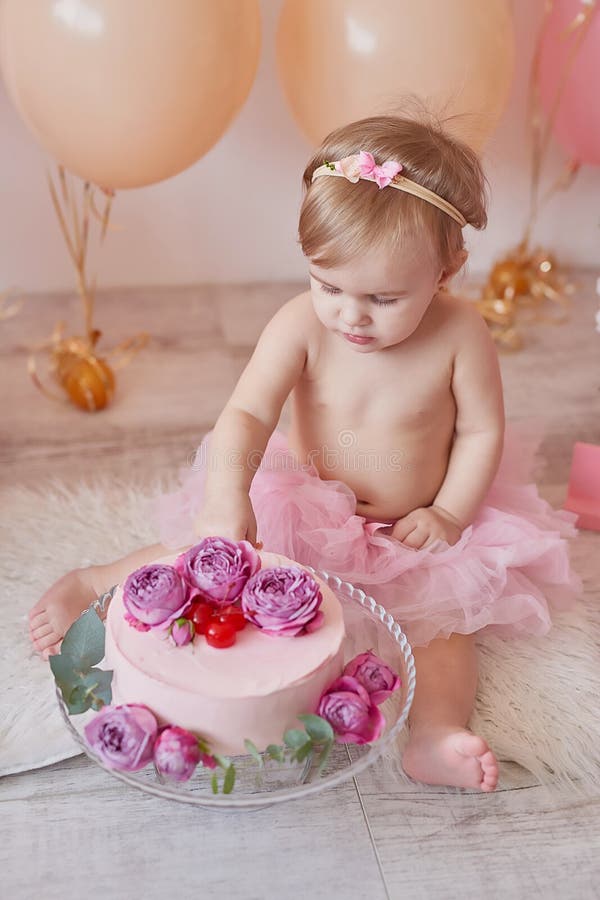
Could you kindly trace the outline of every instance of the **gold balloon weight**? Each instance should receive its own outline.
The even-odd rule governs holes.
[[[559,324],[567,318],[571,296],[574,291],[574,285],[568,281],[553,255],[541,247],[528,251],[527,244],[523,243],[494,264],[482,289],[476,305],[489,327],[493,337],[500,349],[512,351],[520,349],[523,345],[522,335],[516,323],[542,323]],[[547,301],[555,305],[551,313],[551,306]]]
[[[114,371],[128,364],[133,355],[148,343],[149,335],[143,332],[125,340],[101,356],[97,354],[96,347],[102,332],[92,326],[96,284],[88,284],[86,262],[90,232],[94,220],[99,223],[99,245],[103,244],[108,228],[114,192],[100,187],[104,200],[103,208],[99,211],[95,196],[96,188],[89,182],[83,182],[81,208],[77,208],[75,191],[63,167],[58,165],[60,195],[49,173],[48,178],[52,200],[66,244],[76,270],[78,291],[83,303],[85,326],[85,335],[64,336],[65,322],[57,322],[50,338],[33,348],[28,361],[28,370],[34,384],[46,397],[62,403],[71,403],[83,410],[93,412],[104,409],[112,401],[116,384]],[[59,395],[46,387],[38,374],[35,353],[47,353],[49,377],[63,389],[65,395]],[[111,356],[115,361],[107,362]]]

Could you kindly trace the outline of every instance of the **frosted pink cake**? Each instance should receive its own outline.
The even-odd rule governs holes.
[[[252,625],[238,633],[235,645],[224,649],[212,648],[205,640],[196,640],[184,647],[177,647],[158,631],[137,631],[126,622],[122,586],[118,587],[110,604],[106,622],[106,667],[113,670],[113,704],[137,703],[149,706],[161,724],[175,724],[201,735],[215,752],[233,755],[247,753],[244,742],[247,737],[262,751],[270,744],[280,744],[286,729],[302,727],[297,714],[314,712],[323,691],[341,674],[343,667],[342,646],[345,632],[341,606],[335,594],[319,580],[323,600],[320,607],[323,617],[320,627],[299,637],[271,637]],[[285,557],[260,550],[262,568],[298,565]],[[155,562],[173,565],[178,554],[173,554]]]

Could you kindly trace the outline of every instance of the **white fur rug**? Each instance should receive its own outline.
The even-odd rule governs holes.
[[[43,766],[78,753],[59,716],[49,666],[31,651],[27,631],[27,612],[48,585],[69,569],[94,562],[103,563],[157,540],[149,514],[150,498],[173,483],[118,482],[107,478],[71,487],[53,480],[37,490],[16,486],[3,490],[0,524],[0,610],[3,620],[0,641],[0,776]],[[576,611],[560,615],[552,632],[545,638],[506,642],[492,636],[480,638],[480,688],[471,726],[488,741],[500,758],[521,764],[549,787],[570,784],[586,792],[600,788],[600,669],[598,662],[600,639],[600,609],[591,587]],[[598,571],[598,535],[582,532],[573,544],[574,565],[584,576],[592,563]]]

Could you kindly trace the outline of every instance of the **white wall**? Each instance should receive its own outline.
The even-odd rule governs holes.
[[[245,106],[219,143],[189,170],[161,184],[117,194],[113,220],[124,228],[110,235],[99,260],[99,286],[295,279],[305,278],[304,260],[296,242],[296,220],[301,195],[300,176],[311,148],[292,120],[277,79],[274,46],[275,27],[282,0],[262,0],[263,49],[257,78]],[[75,278],[54,216],[45,179],[46,156],[25,129],[0,86],[0,292],[11,285],[23,290],[48,290],[73,288]],[[529,153],[526,145],[525,108],[528,66],[544,0],[514,0],[518,46],[516,76],[508,108],[498,131],[486,149],[485,161],[493,195],[489,227],[482,235],[468,229],[472,272],[483,272],[497,255],[520,238],[527,210]],[[570,191],[554,199],[541,218],[536,238],[557,251],[563,263],[594,266],[600,262],[600,172],[586,167]],[[563,159],[560,149],[554,146],[548,171],[555,176]],[[236,167],[238,185],[223,182],[216,173]]]

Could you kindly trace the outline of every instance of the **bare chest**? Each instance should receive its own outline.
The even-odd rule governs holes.
[[[366,354],[353,357],[343,353],[322,353],[312,366],[308,366],[296,388],[296,406],[302,408],[313,417],[347,424],[349,427],[378,429],[384,427],[393,431],[425,426],[453,401],[451,389],[452,371],[452,355],[440,345],[426,350],[417,348],[396,353],[382,354],[376,359]]]

